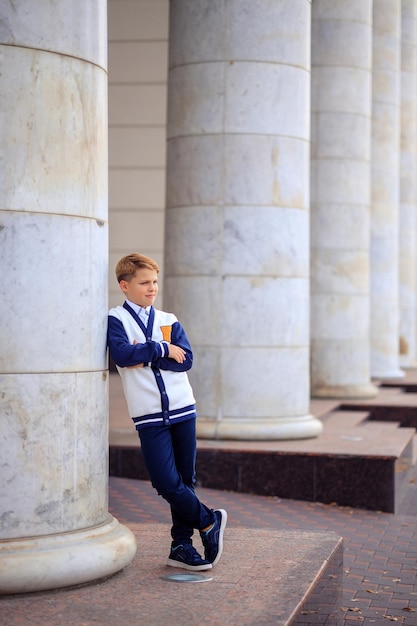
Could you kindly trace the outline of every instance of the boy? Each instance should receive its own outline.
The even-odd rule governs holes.
[[[186,372],[192,365],[193,355],[184,329],[173,314],[154,309],[153,305],[157,295],[159,267],[155,261],[141,254],[129,254],[117,263],[116,274],[119,285],[126,298],[124,305],[109,310],[108,327],[108,344],[111,356],[120,374],[129,411],[140,437],[142,453],[153,487],[170,504],[172,520],[171,536],[172,542],[167,565],[195,571],[209,569],[219,561],[223,547],[223,535],[227,520],[227,511],[210,509],[199,501],[195,493],[196,425],[196,409],[194,396]],[[194,529],[199,530],[205,552],[203,559],[191,543]]]

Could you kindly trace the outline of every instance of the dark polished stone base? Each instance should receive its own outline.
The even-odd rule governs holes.
[[[315,502],[334,503],[340,505],[387,512],[395,512],[396,493],[400,494],[401,490],[399,483],[402,472],[396,471],[398,463],[395,458],[373,458],[349,456],[307,455],[289,453],[240,451],[204,448],[197,451],[197,484],[202,487]],[[110,476],[149,480],[139,447],[110,447]]]
[[[383,383],[378,398],[367,400],[348,400],[333,404],[322,413],[324,428],[323,434],[315,439],[293,442],[260,442],[200,440],[197,449],[197,485],[206,488],[313,502],[395,513],[409,480],[410,472],[414,463],[413,442],[417,425],[417,381],[409,382]],[[131,436],[113,434],[110,447],[110,476],[147,480],[148,476],[143,461],[137,436],[134,432]]]
[[[351,410],[363,411],[365,410],[369,412],[368,421],[376,421],[397,422],[403,427],[408,427],[417,428],[417,408],[413,406],[406,407],[408,406],[384,405],[378,405],[370,406],[356,401],[354,405],[348,402],[343,402],[340,406],[340,410]]]

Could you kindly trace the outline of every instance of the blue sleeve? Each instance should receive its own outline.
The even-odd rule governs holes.
[[[120,367],[134,366],[143,363],[150,363],[155,364],[155,361],[159,360],[163,350],[159,342],[149,341],[134,345],[129,342],[126,332],[121,321],[115,317],[110,315],[108,318],[108,326],[107,341],[111,357],[116,364]]]
[[[171,343],[184,349],[186,353],[186,358],[184,363],[178,363],[173,359],[166,357],[159,358],[153,365],[162,370],[181,371],[186,371],[191,369],[193,361],[193,353],[186,333],[180,322],[176,321],[172,326]]]

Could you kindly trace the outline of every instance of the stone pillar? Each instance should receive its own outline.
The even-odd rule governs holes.
[[[329,2],[322,0],[314,0],[312,7],[312,128],[311,165],[311,276],[312,394],[321,397],[367,397],[375,395],[377,389],[370,383],[369,280],[371,94],[372,0],[358,0]]]
[[[0,5],[0,174],[0,310],[0,413],[1,417],[0,460],[0,590],[1,594],[29,592],[83,583],[118,572],[134,557],[136,546],[133,534],[108,514],[108,421],[106,339],[108,230],[107,225],[107,141],[106,0],[96,2],[53,0],[35,3],[30,0],[18,0]]]
[[[371,349],[371,375],[375,378],[397,378],[405,375],[399,367],[399,351],[398,347],[399,327],[399,265],[398,261],[399,245],[399,142],[400,124],[401,0],[379,0],[373,4],[373,42],[371,178],[371,228],[370,251],[371,312],[370,323]]]
[[[416,77],[417,67],[417,56],[416,52],[417,34],[416,24],[417,14],[416,0],[402,0],[401,37],[401,148],[400,197],[400,232],[399,255],[400,311],[400,364],[404,367],[413,367],[417,366],[416,357],[416,283],[417,279],[416,268],[417,257],[416,248],[417,243],[416,200],[416,173],[417,109],[416,105],[417,83]]]
[[[172,0],[170,26],[165,290],[165,308],[176,312],[187,328],[195,356],[191,377],[198,401],[198,437],[228,439],[274,439],[316,437],[323,425],[309,414],[309,117],[310,85],[310,3],[298,0]]]

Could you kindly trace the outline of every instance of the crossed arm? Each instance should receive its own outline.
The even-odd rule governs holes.
[[[119,367],[145,367],[149,365],[161,369],[177,371],[185,371],[191,368],[193,359],[192,351],[186,333],[179,322],[174,323],[172,329],[172,343],[166,342],[148,341],[140,343],[136,340],[130,343],[121,320],[109,315],[108,336],[108,344],[112,358]]]
[[[184,363],[186,359],[186,353],[184,349],[179,346],[169,343],[168,344],[168,357],[174,360],[178,363]],[[138,363],[137,365],[129,366],[127,367],[133,368],[144,367],[144,363]],[[133,343],[134,346],[138,344],[137,340],[134,340]]]

